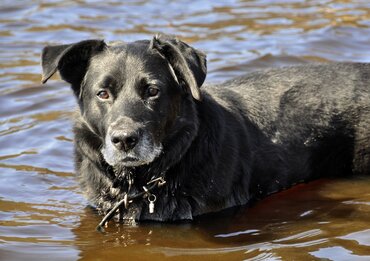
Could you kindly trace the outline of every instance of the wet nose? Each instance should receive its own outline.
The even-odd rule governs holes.
[[[111,137],[111,141],[114,146],[119,150],[123,150],[123,151],[127,152],[135,147],[139,140],[139,134],[138,136],[137,132],[130,132],[132,133],[125,132],[121,131],[123,132],[115,132]]]

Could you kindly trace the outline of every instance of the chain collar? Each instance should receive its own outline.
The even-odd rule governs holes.
[[[98,225],[97,224],[96,230],[100,232],[104,232],[104,228],[107,224],[119,210],[119,219],[122,220],[123,218],[123,213],[124,209],[128,209],[129,205],[135,200],[141,198],[145,199],[146,197],[149,202],[149,213],[154,213],[155,203],[156,199],[157,199],[156,195],[151,192],[157,187],[161,187],[166,184],[164,177],[166,172],[165,171],[161,173],[160,177],[153,178],[142,187],[142,191],[137,193],[133,195],[130,195],[130,191],[134,181],[132,174],[128,174],[127,178],[128,184],[128,189],[124,196],[124,198],[117,203],[104,217]]]

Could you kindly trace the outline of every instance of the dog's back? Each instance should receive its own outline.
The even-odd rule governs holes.
[[[311,150],[310,160],[314,167],[315,175],[345,175],[353,172],[359,174],[369,174],[370,167],[370,64],[350,63],[333,63],[331,64],[312,64],[308,65],[273,69],[255,72],[236,78],[216,87],[205,87],[206,91],[221,100],[227,101],[226,106],[241,108],[240,112],[258,127],[273,143],[292,149],[306,148]]]

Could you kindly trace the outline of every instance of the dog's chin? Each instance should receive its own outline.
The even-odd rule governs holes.
[[[122,155],[114,157],[106,157],[103,152],[103,156],[105,160],[108,164],[112,166],[127,167],[137,167],[150,164],[152,162],[156,159],[157,156],[146,157],[144,158],[129,156],[122,156]]]
[[[124,167],[137,167],[150,164],[150,163],[154,161],[154,159],[150,161],[137,158],[129,157],[125,157],[117,164]]]

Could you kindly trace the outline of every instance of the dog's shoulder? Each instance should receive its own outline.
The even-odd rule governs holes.
[[[294,122],[298,124],[303,121],[313,121],[328,122],[333,113],[340,114],[344,113],[352,115],[349,111],[354,107],[365,106],[360,102],[370,99],[359,99],[359,96],[370,95],[370,64],[362,63],[333,63],[315,64],[267,69],[251,72],[224,82],[220,84],[205,86],[204,91],[214,98],[217,102],[225,107],[237,109],[240,113],[245,115],[262,130],[272,134],[277,123],[284,119],[284,122]]]

